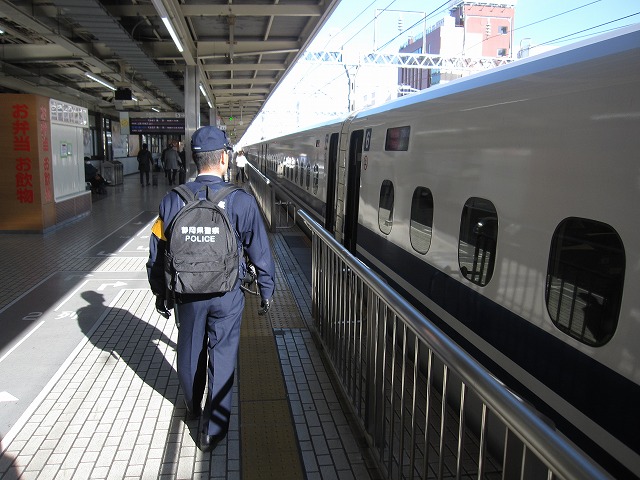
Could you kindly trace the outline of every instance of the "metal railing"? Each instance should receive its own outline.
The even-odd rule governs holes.
[[[273,231],[274,223],[273,208],[275,204],[275,200],[274,191],[271,187],[271,183],[269,179],[258,170],[254,165],[247,161],[245,168],[245,171],[251,188],[258,203],[258,204],[262,211],[270,231]]]
[[[290,200],[284,193],[279,191],[275,185],[252,164],[247,162],[245,169],[249,182],[250,186],[259,205],[262,210],[270,231],[274,232],[278,229],[283,229],[295,227],[297,210],[295,203]]]
[[[302,209],[298,214],[312,232],[312,304],[315,327],[335,372],[386,478],[399,479],[454,478],[591,479],[610,478],[601,468],[566,440],[531,409],[509,391],[367,267],[356,259]]]

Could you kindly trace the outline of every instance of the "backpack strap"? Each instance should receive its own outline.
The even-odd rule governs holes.
[[[238,187],[230,184],[226,184],[221,188],[216,191],[211,195],[211,189],[207,184],[206,189],[207,189],[206,193],[207,199],[216,205],[223,199],[232,192],[236,190],[242,190]]]
[[[209,185],[204,184],[195,192],[194,192],[184,184],[175,187],[171,190],[178,194],[186,203],[199,200],[198,193],[204,189],[206,189],[206,198],[216,205],[230,193],[236,190],[241,190],[241,188],[230,184],[226,184],[221,188],[212,193]]]
[[[190,189],[184,184],[176,186],[171,190],[176,192],[186,203],[192,202],[197,200],[197,193],[199,192],[194,192]]]
[[[228,195],[234,191],[238,190],[242,190],[241,188],[230,184],[224,184],[223,186],[212,194],[210,187],[205,184],[206,190],[207,199],[215,205],[216,205]],[[243,248],[240,236],[236,229],[232,226],[234,233],[236,237],[238,247],[240,252],[242,252]],[[227,213],[225,207],[224,215],[228,218]]]

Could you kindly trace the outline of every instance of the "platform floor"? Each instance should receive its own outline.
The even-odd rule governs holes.
[[[363,442],[354,429],[311,334],[309,260],[305,237],[296,229],[278,231],[270,236],[276,263],[276,291],[272,312],[266,317],[257,316],[259,298],[247,296],[234,394],[231,428],[227,438],[211,453],[202,453],[196,446],[198,421],[187,421],[175,370],[177,330],[172,317],[169,321],[158,315],[146,280],[145,265],[149,232],[160,199],[169,187],[162,180],[158,187],[140,187],[137,176],[127,176],[123,185],[109,187],[107,195],[94,198],[91,214],[43,235],[0,234],[0,412],[0,479],[157,479],[371,479],[379,478]]]

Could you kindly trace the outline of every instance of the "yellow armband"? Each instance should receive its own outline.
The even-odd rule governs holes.
[[[157,238],[161,240],[166,241],[166,239],[164,233],[164,225],[162,220],[158,217],[152,227],[152,234],[154,234]]]

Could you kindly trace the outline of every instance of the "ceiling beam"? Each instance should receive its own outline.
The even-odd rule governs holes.
[[[238,40],[233,48],[236,55],[249,54],[260,54],[297,52],[302,47],[301,43],[296,40],[270,40],[264,41]],[[197,53],[199,58],[216,57],[223,56],[228,53],[229,49],[228,42],[223,40],[201,40],[197,42]]]
[[[305,17],[320,17],[323,13],[322,8],[317,5],[261,5],[257,4],[249,5],[213,5],[202,4],[198,5],[181,5],[179,6],[183,16],[187,17],[226,16],[232,15],[239,16],[282,16]],[[157,15],[154,6],[149,4],[141,5],[107,5],[105,6],[111,15],[118,17],[154,16]],[[48,12],[49,15],[55,15],[55,10]]]
[[[239,88],[219,89],[211,88],[217,100],[219,94],[249,95],[252,94],[267,94],[272,90],[269,88],[258,88],[255,87],[251,88]]]
[[[250,95],[242,96],[243,97],[237,96],[223,96],[223,94],[229,94],[229,91],[225,91],[220,95],[216,95],[216,104],[231,104],[235,103],[240,104],[240,103],[244,104],[252,101],[258,101],[263,102],[265,98],[264,96],[258,96],[260,97]]]
[[[287,68],[281,63],[272,63],[250,64],[233,63],[235,64],[223,64],[203,65],[200,67],[203,71],[226,72],[235,71],[239,72],[254,71],[283,71]]]
[[[64,46],[57,44],[4,44],[0,52],[0,58],[5,61],[13,62],[22,60],[27,61],[38,61],[47,60],[52,63],[60,61],[84,61],[88,54],[78,55],[80,51],[76,49],[76,51],[70,51]],[[113,69],[105,65],[108,71]]]
[[[277,79],[273,78],[260,77],[254,78],[255,77],[247,78],[239,78],[238,77],[231,79],[208,79],[207,81],[210,86],[221,85],[245,85],[249,84],[253,85],[262,84],[271,85],[277,83]]]

